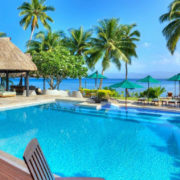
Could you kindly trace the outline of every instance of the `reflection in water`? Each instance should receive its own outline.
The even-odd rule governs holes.
[[[180,129],[175,127],[171,124],[167,122],[165,122],[165,123],[160,126],[159,126],[148,124],[148,127],[160,137],[164,140],[165,144],[165,146],[153,145],[151,146],[154,148],[158,151],[162,153],[165,153],[169,155],[173,159],[173,163],[172,165],[177,169],[176,171],[178,172],[174,173],[174,172],[170,174],[170,179],[173,180],[180,180]]]

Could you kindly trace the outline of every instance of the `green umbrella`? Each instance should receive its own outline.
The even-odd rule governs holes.
[[[96,71],[96,72],[86,77],[90,79],[95,79],[95,88],[97,88],[97,80],[100,79],[106,79],[108,78],[103,75],[98,73],[98,71]]]
[[[150,83],[159,83],[161,82],[153,78],[149,75],[148,76],[144,78],[137,81],[138,82],[144,82],[148,83],[148,101],[149,99],[149,91]]]
[[[179,81],[179,96],[180,94],[180,73],[177,74],[167,80],[171,81],[175,81],[175,96],[176,94],[176,81]]]
[[[96,72],[88,76],[87,77],[87,78],[92,79],[97,79],[95,78],[100,79],[107,79],[107,77],[103,76],[104,75],[97,73],[99,72]]]
[[[124,88],[125,90],[125,100],[127,100],[127,94],[126,91],[127,93],[126,89],[132,89],[139,88],[143,88],[143,86],[137,84],[127,80],[122,81],[124,82],[117,83],[110,86],[110,88]]]
[[[131,89],[140,88],[144,88],[142,86],[127,80],[122,81],[124,82],[117,83],[110,86],[110,88],[120,88]]]

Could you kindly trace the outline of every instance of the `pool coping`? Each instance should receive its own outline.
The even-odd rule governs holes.
[[[44,104],[53,103],[57,101],[63,101],[74,102],[78,102],[78,105],[81,107],[87,107],[92,108],[101,109],[101,107],[107,103],[107,102],[99,103],[95,103],[91,100],[88,98],[84,98],[66,97],[53,96],[49,96],[42,99],[28,99],[27,97],[27,101],[25,100],[22,102],[6,104],[2,104],[2,106],[0,106],[0,111],[11,110],[16,109],[33,106]],[[127,103],[127,107],[137,108],[153,110],[171,112],[180,113],[180,108],[172,107],[151,106],[150,105],[138,104],[137,105],[135,101],[128,101]],[[109,102],[115,105],[120,107],[124,107],[126,106],[124,101],[117,101],[117,103],[111,102]]]

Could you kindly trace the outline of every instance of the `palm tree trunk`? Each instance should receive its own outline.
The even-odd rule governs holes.
[[[100,79],[100,82],[99,89],[102,89],[103,79]],[[101,74],[104,75],[104,71],[103,69]]]
[[[128,75],[128,65],[126,61],[125,66],[126,73],[125,78],[127,81]]]
[[[82,80],[83,79],[79,78],[79,90],[82,89]]]
[[[31,32],[30,41],[31,41],[34,33],[35,27],[33,27]]]

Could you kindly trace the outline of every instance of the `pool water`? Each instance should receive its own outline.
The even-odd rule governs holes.
[[[77,103],[67,102],[58,102],[55,103],[10,110],[0,112],[0,150],[4,151],[22,159],[23,153],[28,142],[33,138],[37,138],[41,146],[52,171],[64,177],[74,176],[103,177],[107,180],[180,180],[180,114],[132,108],[119,108],[115,106],[104,106],[100,111],[93,108],[78,107]]]

